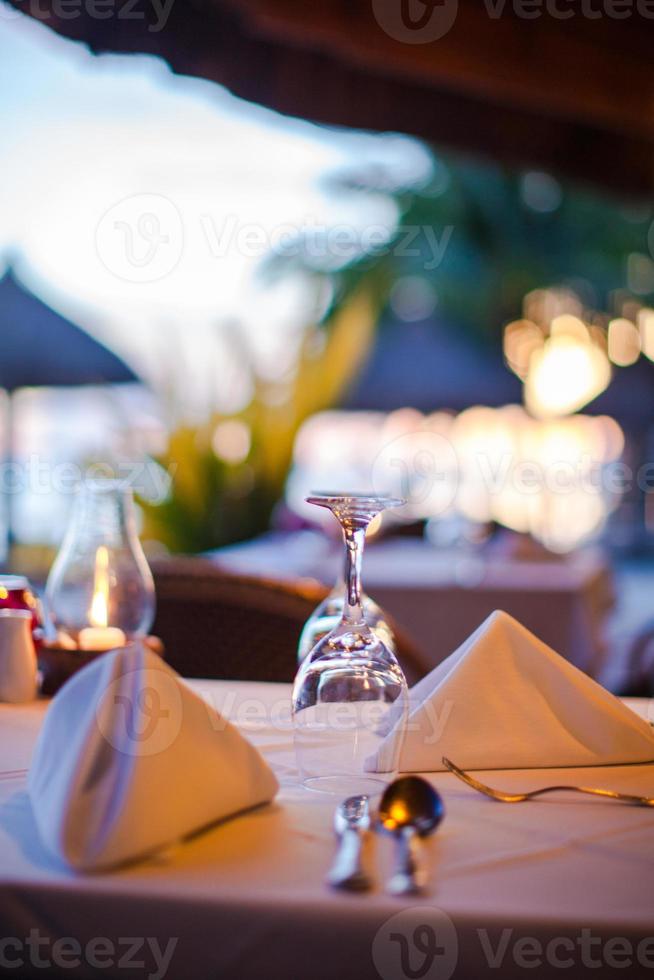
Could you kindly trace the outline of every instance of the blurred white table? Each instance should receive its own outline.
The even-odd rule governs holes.
[[[497,977],[612,977],[617,962],[629,977],[654,976],[654,898],[651,859],[654,849],[654,811],[568,795],[512,807],[489,801],[442,772],[432,778],[445,799],[446,817],[438,833],[423,846],[433,882],[428,896],[398,900],[385,895],[380,884],[389,867],[392,843],[383,837],[371,839],[367,857],[377,869],[377,888],[369,895],[346,895],[328,890],[322,880],[333,854],[332,815],[335,801],[298,785],[289,726],[289,689],[286,685],[192,682],[207,700],[230,716],[265,755],[280,779],[282,789],[275,803],[221,824],[156,858],[110,874],[79,876],[57,865],[41,847],[22,776],[0,776],[0,973],[24,978],[48,975],[36,962],[64,960],[54,972],[60,977],[166,977],[170,980],[297,980],[306,976],[316,980],[406,980],[411,977],[463,980]],[[597,769],[483,773],[480,778],[504,788],[534,788],[545,783],[568,781],[609,787],[639,794],[654,792],[654,766],[627,766]],[[23,707],[0,706],[0,772],[27,767],[46,705],[42,703]],[[654,719],[653,705],[642,701],[633,706]],[[207,771],[206,779],[219,779],[221,774]]]
[[[524,624],[559,653],[592,676],[598,676],[605,653],[604,624],[614,600],[611,573],[600,552],[586,549],[561,560],[520,561],[495,554],[440,550],[420,538],[399,537],[369,542],[363,564],[363,586],[396,620],[433,665],[448,657],[494,609],[503,609]],[[280,578],[310,577],[332,585],[342,561],[341,547],[316,532],[304,531],[289,534],[269,533],[244,544],[212,552],[211,558],[231,572]]]

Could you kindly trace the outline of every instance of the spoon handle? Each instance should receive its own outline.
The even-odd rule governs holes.
[[[369,889],[371,885],[371,881],[363,869],[361,863],[362,834],[355,827],[346,827],[341,836],[338,851],[331,869],[328,874],[327,881],[332,887],[348,890],[361,891]]]
[[[425,878],[424,873],[420,867],[418,837],[413,827],[405,827],[397,839],[396,861],[395,870],[387,885],[388,893],[395,895],[404,895],[421,894],[424,888]]]

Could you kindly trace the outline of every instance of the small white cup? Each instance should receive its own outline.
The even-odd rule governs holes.
[[[37,663],[35,649],[32,637],[32,614],[26,610],[0,609],[0,701],[14,703],[23,703],[35,699],[37,691]]]

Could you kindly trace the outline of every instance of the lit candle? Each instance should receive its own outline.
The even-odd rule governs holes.
[[[78,639],[79,649],[86,651],[105,651],[124,646],[126,641],[125,633],[119,628],[108,626],[109,612],[109,553],[106,546],[100,546],[97,550],[95,560],[93,597],[88,614],[89,621],[92,625],[81,630]]]
[[[124,633],[121,629],[112,627],[88,627],[81,630],[79,634],[78,641],[79,649],[86,651],[106,651],[125,646],[126,637]]]

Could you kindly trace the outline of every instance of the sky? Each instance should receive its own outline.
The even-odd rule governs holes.
[[[25,391],[18,396],[15,413],[15,454],[24,461],[37,459],[54,465],[113,456],[117,450],[135,455],[158,444],[167,426],[203,418],[213,409],[238,410],[247,400],[250,389],[243,354],[263,377],[291,369],[302,327],[315,316],[317,300],[302,278],[290,275],[275,283],[264,282],[258,273],[272,246],[304,227],[392,228],[397,218],[395,207],[383,193],[335,192],[325,179],[339,173],[380,168],[399,184],[428,179],[432,160],[418,142],[397,134],[376,135],[326,129],[243,102],[212,82],[174,75],[163,61],[146,55],[94,55],[83,45],[60,37],[46,27],[0,2],[0,274],[10,260],[24,284],[64,315],[115,350],[147,384],[151,394],[104,391]],[[26,541],[58,540],[70,501],[63,494],[41,494],[28,483],[15,506],[17,532]]]
[[[117,350],[144,379],[161,390],[174,388],[189,413],[204,411],[208,401],[228,410],[247,397],[236,351],[243,342],[263,374],[291,359],[299,331],[317,302],[297,276],[263,287],[257,271],[271,246],[305,223],[318,227],[345,223],[359,228],[378,223],[391,229],[397,214],[383,194],[332,193],[325,185],[325,175],[362,166],[384,166],[409,181],[429,172],[428,154],[413,140],[399,135],[372,135],[324,129],[240,101],[215,83],[174,75],[161,60],[146,56],[95,56],[80,44],[65,39],[0,3],[0,150],[3,166],[0,194],[0,258],[16,251],[19,274],[49,303]]]

